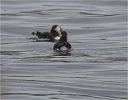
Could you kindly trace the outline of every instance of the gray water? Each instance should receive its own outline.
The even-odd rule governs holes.
[[[127,98],[127,54],[126,56],[127,50],[127,15],[126,9],[127,5],[127,0],[1,0],[1,67],[1,99],[4,100],[126,100]],[[51,26],[55,24],[61,25],[68,33],[68,40],[71,44],[74,49],[69,56],[57,56],[52,50],[54,43],[45,41],[37,42],[32,40],[31,32],[36,31],[50,31]]]

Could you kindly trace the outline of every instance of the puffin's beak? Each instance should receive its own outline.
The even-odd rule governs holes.
[[[63,32],[64,31],[62,27],[60,26],[59,25],[60,29],[60,32]]]

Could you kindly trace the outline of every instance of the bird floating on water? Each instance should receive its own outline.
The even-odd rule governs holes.
[[[71,45],[67,40],[67,32],[65,31],[64,30],[61,26],[57,25],[53,25],[50,32],[42,32],[36,31],[38,32],[32,32],[32,35],[37,36],[37,39],[47,39],[51,41],[51,42],[55,42],[54,47],[53,45],[53,50],[56,54],[61,55],[69,55],[72,50],[72,46]]]
[[[55,43],[53,47],[53,51],[60,55],[70,55],[71,50],[72,52],[72,47],[70,43],[68,42],[67,41],[67,33],[65,32],[63,32],[60,38],[60,40]]]
[[[37,39],[47,39],[53,42],[56,41],[60,40],[60,38],[63,32],[65,32],[61,26],[57,25],[53,25],[50,32],[42,32],[36,31],[38,32],[32,32],[32,35],[37,36]]]

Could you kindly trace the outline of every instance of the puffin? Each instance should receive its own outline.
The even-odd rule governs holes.
[[[53,25],[50,32],[42,32],[36,31],[38,32],[32,32],[32,36],[33,35],[37,36],[38,39],[47,39],[53,42],[58,41],[59,41],[63,33],[65,33],[65,32],[61,26],[57,25]]]
[[[67,32],[65,31],[64,30],[61,34],[60,40],[59,40],[55,43],[53,47],[53,51],[58,54],[63,56],[70,55],[70,52],[73,50],[71,45],[67,40]]]

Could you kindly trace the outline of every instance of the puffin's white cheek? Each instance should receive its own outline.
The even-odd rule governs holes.
[[[60,31],[60,27],[58,27],[58,31]]]
[[[61,27],[59,26],[57,26],[55,30],[59,33],[61,33]]]

